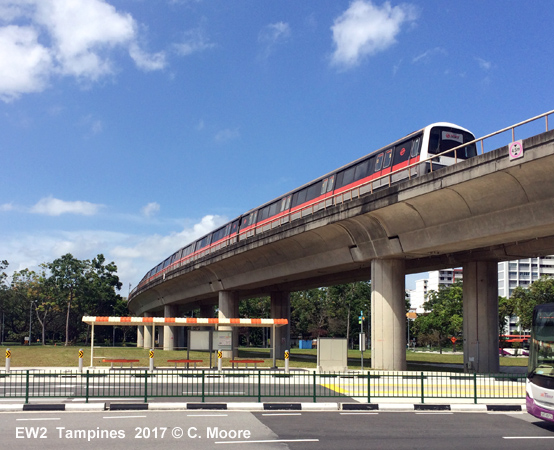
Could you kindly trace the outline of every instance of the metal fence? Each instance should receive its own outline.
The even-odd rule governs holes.
[[[321,373],[305,371],[293,371],[289,373],[266,370],[224,370],[220,372],[207,370],[164,370],[122,369],[102,372],[90,370],[82,371],[49,371],[31,370],[0,373],[0,398],[24,399],[26,404],[32,398],[69,398],[90,400],[97,398],[141,398],[146,402],[150,399],[164,397],[199,399],[203,402],[226,398],[250,398],[262,403],[262,399],[281,398],[308,398],[315,402],[319,399],[362,398],[369,402],[378,398],[412,399],[422,403],[429,399],[469,399],[476,403],[481,399],[523,399],[525,395],[525,374],[473,374],[430,372],[389,372],[383,371],[336,373]]]

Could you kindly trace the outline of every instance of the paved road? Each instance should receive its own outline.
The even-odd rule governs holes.
[[[0,440],[3,448],[70,450],[75,448],[146,449],[162,445],[164,449],[203,449],[239,448],[308,450],[405,449],[465,449],[518,449],[527,448],[551,450],[554,446],[554,426],[549,426],[524,413],[513,414],[461,413],[443,412],[439,413],[397,412],[283,412],[271,411],[251,413],[245,412],[170,411],[166,412],[130,411],[106,411],[95,413],[0,413]]]

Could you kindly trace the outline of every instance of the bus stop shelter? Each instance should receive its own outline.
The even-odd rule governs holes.
[[[94,332],[95,326],[152,326],[152,336],[155,336],[155,326],[162,326],[191,327],[213,327],[217,329],[220,327],[264,327],[272,329],[272,337],[271,341],[273,353],[273,366],[276,367],[275,336],[275,328],[289,324],[287,319],[260,319],[238,318],[204,318],[164,317],[123,317],[101,316],[83,316],[82,321],[91,325],[91,367],[93,366],[94,350]]]

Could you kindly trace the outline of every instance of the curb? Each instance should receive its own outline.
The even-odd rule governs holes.
[[[109,403],[93,403],[25,404],[0,404],[0,412],[62,411],[85,412],[110,410],[115,411],[147,410],[151,411],[174,410],[218,410],[241,411],[389,411],[393,412],[410,411],[441,411],[464,412],[526,412],[526,406],[518,404],[421,404],[399,403],[382,403],[378,404],[368,403],[257,403],[250,402],[218,403],[151,402],[153,403]]]

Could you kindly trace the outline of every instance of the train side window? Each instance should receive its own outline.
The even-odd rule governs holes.
[[[270,206],[267,206],[259,210],[259,220],[262,221],[266,219],[270,216]]]
[[[342,183],[344,187],[345,186],[353,182],[354,180],[356,166],[348,168],[344,173],[343,175],[343,179]]]
[[[393,166],[407,161],[409,159],[411,147],[413,143],[414,142],[410,140],[401,144],[396,147],[394,154],[393,162]]]
[[[375,168],[375,172],[376,172],[380,171],[382,167],[384,154],[382,153],[376,157]]]
[[[356,181],[366,177],[368,174],[369,164],[369,160],[366,160],[356,165],[355,169],[355,173],[354,180]]]
[[[410,153],[410,157],[413,158],[417,157],[419,155],[420,149],[421,138],[419,137],[415,139],[414,138],[412,145],[412,147]]]
[[[321,190],[321,194],[323,194],[327,192],[327,186],[329,179],[330,178],[327,178],[323,180]]]
[[[385,152],[385,153],[383,165],[383,168],[387,168],[390,167],[392,159],[392,154],[393,150],[391,149],[390,149]]]
[[[293,207],[297,206],[305,202],[307,192],[307,188],[300,190],[293,195],[292,204]]]
[[[321,182],[318,182],[309,187],[308,190],[306,197],[306,201],[308,201],[312,200],[316,198],[320,195],[321,189]]]
[[[292,196],[290,195],[286,197],[287,198],[283,200],[283,206],[281,210],[282,211],[290,209],[291,201]]]
[[[239,227],[240,220],[236,220],[232,223],[231,227],[230,234],[232,234],[236,233]]]
[[[269,213],[269,217],[272,217],[278,213],[280,208],[280,202],[278,201],[279,202],[275,202],[270,206]]]
[[[327,186],[327,192],[333,191],[334,185],[335,176],[334,175],[330,177],[329,176],[329,180]]]

